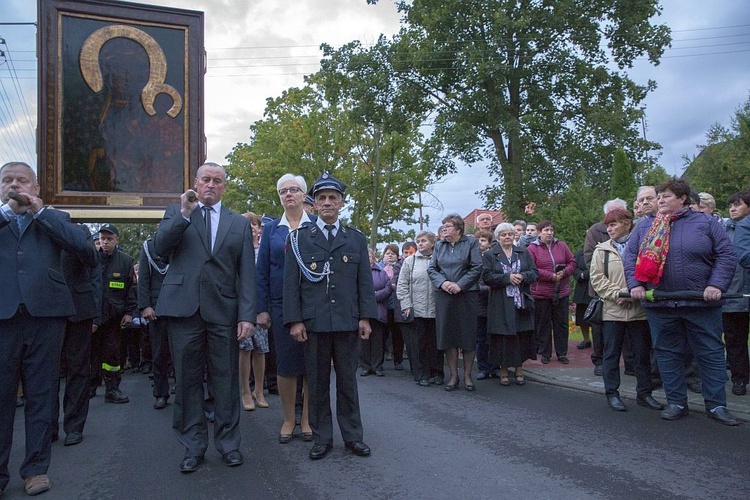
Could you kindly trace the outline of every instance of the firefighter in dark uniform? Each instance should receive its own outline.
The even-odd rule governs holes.
[[[102,323],[94,336],[92,344],[92,377],[100,369],[106,385],[105,403],[127,403],[130,399],[121,393],[119,387],[121,379],[121,361],[120,357],[121,327],[132,322],[132,313],[137,307],[133,258],[117,248],[119,230],[115,225],[107,223],[100,227],[100,253],[102,268],[102,286],[103,290],[102,307]],[[92,395],[98,384],[98,379],[92,389]]]
[[[83,432],[89,409],[89,381],[91,377],[90,363],[92,335],[101,323],[102,275],[98,252],[95,263],[86,263],[75,255],[64,251],[62,259],[63,270],[77,313],[67,320],[61,358],[66,363],[66,380],[63,401],[63,428],[66,433],[65,446],[76,445],[83,440]],[[53,440],[58,431],[59,395],[56,400],[53,421]],[[78,226],[85,233],[90,245],[94,246],[91,233],[85,225]]]
[[[316,224],[303,226],[289,234],[286,250],[283,301],[283,319],[296,341],[305,342],[305,360],[310,394],[309,417],[314,436],[315,444],[308,454],[312,460],[325,457],[332,448],[333,436],[332,414],[330,404],[330,382],[331,360],[336,372],[337,421],[347,449],[355,455],[368,456],[371,450],[363,441],[363,432],[358,397],[356,374],[361,339],[367,339],[371,331],[369,320],[378,316],[365,236],[355,229],[341,224],[338,217],[344,202],[345,185],[326,172],[316,181],[311,190],[318,212]]]
[[[170,389],[168,380],[169,366],[171,359],[165,321],[156,317],[155,309],[163,281],[169,266],[167,257],[160,257],[155,250],[153,238],[149,237],[143,244],[139,261],[139,274],[137,286],[138,307],[142,315],[148,322],[148,330],[152,348],[153,380],[153,395],[155,399],[154,408],[158,410],[165,408],[169,399]]]

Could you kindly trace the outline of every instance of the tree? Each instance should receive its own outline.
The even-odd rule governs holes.
[[[684,176],[694,190],[710,192],[714,197],[720,210],[727,210],[726,200],[732,193],[750,188],[750,97],[749,99],[734,112],[729,128],[717,123],[711,126],[706,135],[707,143],[697,157],[690,158],[685,157],[686,168],[684,172]]]
[[[637,84],[626,74],[636,58],[646,55],[651,63],[657,64],[670,37],[667,26],[650,24],[650,19],[662,11],[657,0],[519,0],[405,0],[395,2],[404,15],[393,64],[402,80],[423,87],[435,104],[435,136],[449,146],[461,160],[471,164],[484,159],[496,182],[481,193],[489,206],[501,205],[511,219],[521,214],[528,200],[543,202],[549,195],[562,192],[576,177],[578,171],[585,171],[585,184],[605,191],[615,148],[623,148],[635,157],[658,146],[640,138],[638,126],[644,111],[640,104],[656,83]]]
[[[412,224],[419,222],[412,216],[419,207],[418,194],[424,191],[430,183],[454,169],[454,163],[441,154],[444,148],[438,144],[425,142],[420,128],[430,107],[423,89],[407,81],[399,82],[392,66],[391,44],[382,34],[372,48],[365,48],[356,40],[336,50],[327,45],[322,46],[326,57],[321,64],[321,71],[311,79],[323,88],[328,101],[343,112],[354,126],[361,131],[362,140],[358,145],[360,161],[356,163],[353,187],[356,198],[351,219],[361,228],[370,227],[370,245],[373,249],[378,240],[378,231],[386,231],[385,241],[402,240],[403,235],[393,229],[393,223],[399,220]]]
[[[613,170],[610,185],[610,199],[618,198],[623,199],[629,203],[635,198],[637,187],[632,167],[626,153],[623,149],[618,148],[615,153],[613,164]]]
[[[372,48],[363,48],[359,42],[352,42],[337,50],[323,46],[325,56],[321,71],[306,78],[306,87],[289,89],[278,98],[268,100],[264,118],[251,125],[251,142],[238,144],[229,156],[228,176],[231,181],[225,195],[227,204],[241,211],[252,210],[259,214],[280,215],[282,209],[275,191],[276,180],[286,172],[303,175],[310,184],[325,170],[348,184],[346,214],[355,226],[370,236],[370,246],[374,248],[378,241],[401,241],[407,235],[393,227],[396,221],[415,223],[414,214],[419,205],[419,195],[433,181],[454,168],[440,144],[424,139],[420,129],[427,109],[422,92],[407,86],[397,87],[389,61],[390,44],[382,36]]]

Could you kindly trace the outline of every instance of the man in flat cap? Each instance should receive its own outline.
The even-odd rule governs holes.
[[[283,315],[284,321],[297,341],[305,343],[305,358],[310,396],[309,415],[315,443],[309,454],[311,459],[322,459],[332,450],[333,434],[332,414],[330,404],[330,382],[331,360],[336,372],[337,419],[346,448],[355,455],[368,456],[371,450],[363,441],[363,432],[359,406],[356,373],[360,340],[369,338],[371,330],[369,318],[377,318],[377,308],[368,255],[366,239],[357,229],[340,224],[339,213],[344,204],[345,185],[326,172],[314,184],[310,192],[319,215],[316,224],[303,226],[290,233],[285,259]]]

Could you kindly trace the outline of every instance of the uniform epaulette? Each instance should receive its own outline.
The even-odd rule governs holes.
[[[347,225],[348,226],[344,226],[348,229],[350,229],[363,235],[364,237],[364,233],[360,230],[357,228],[353,226]]]

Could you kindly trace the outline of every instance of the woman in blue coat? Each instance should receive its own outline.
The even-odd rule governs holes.
[[[262,328],[268,328],[272,336],[276,357],[277,383],[284,414],[284,419],[279,436],[279,443],[286,444],[292,440],[295,427],[295,407],[298,376],[305,375],[305,366],[303,344],[295,341],[283,323],[283,286],[285,246],[289,232],[305,224],[311,223],[311,219],[303,208],[307,186],[303,177],[285,173],[277,182],[277,189],[284,211],[282,217],[274,220],[265,225],[256,265],[258,286],[257,325]],[[303,440],[312,441],[312,430],[309,423],[307,405],[307,388],[305,381],[304,386],[303,410],[300,424]]]

